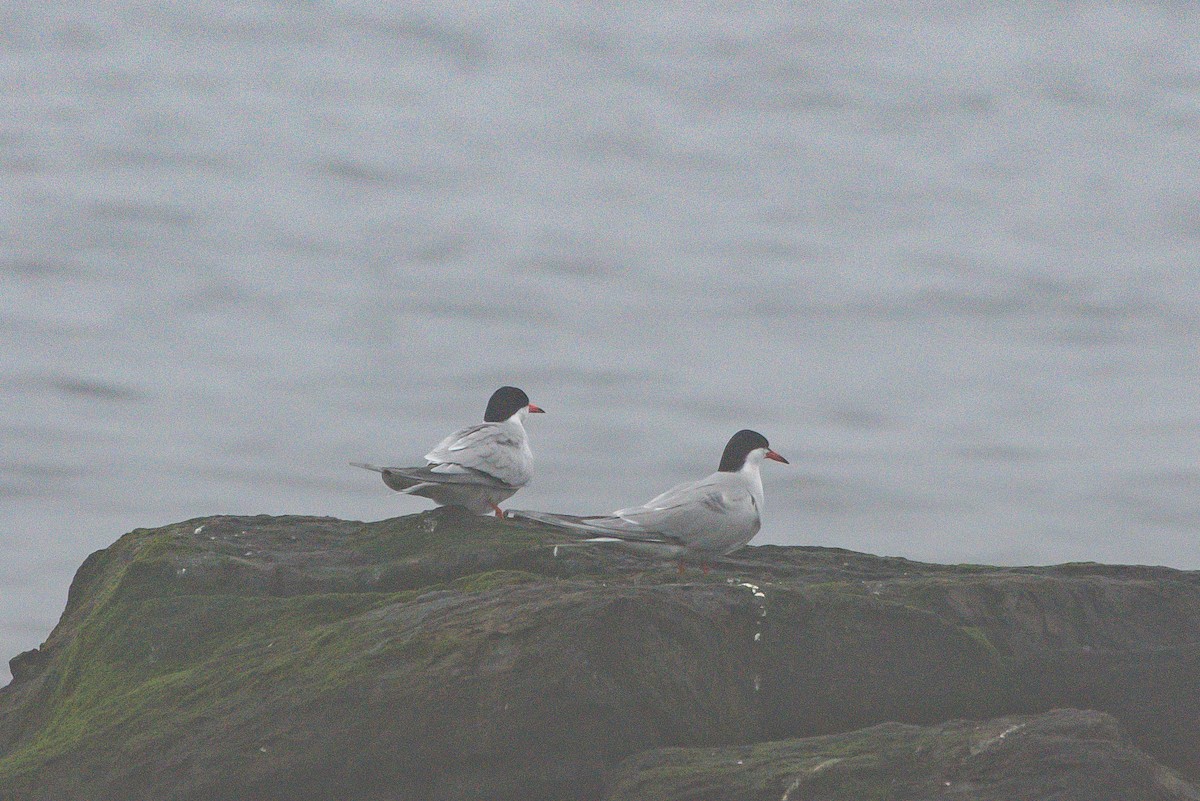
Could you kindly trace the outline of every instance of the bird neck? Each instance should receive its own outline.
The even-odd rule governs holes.
[[[515,413],[507,419],[500,421],[497,425],[510,431],[520,439],[523,439],[526,435],[522,420],[524,416],[523,410]]]
[[[760,460],[747,459],[746,463],[735,474],[748,484],[752,493],[761,506],[763,495],[763,487],[760,470]]]

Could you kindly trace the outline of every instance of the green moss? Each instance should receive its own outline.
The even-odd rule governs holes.
[[[914,608],[924,610],[931,610],[938,609],[944,604],[947,592],[947,584],[942,578],[925,578],[907,581],[897,582],[891,586],[902,602]]]
[[[634,758],[635,770],[630,770],[613,797],[618,799],[653,798],[672,799],[747,797],[779,798],[796,781],[791,798],[819,798],[831,801],[880,801],[895,797],[896,776],[917,767],[915,755],[943,742],[944,735],[910,726],[889,724],[839,735],[762,743],[747,747],[711,748],[665,748],[654,751],[651,760]]]
[[[352,550],[377,562],[436,555],[439,560],[453,559],[456,555],[475,554],[511,554],[521,550],[548,545],[551,541],[551,534],[488,517],[467,515],[449,510],[436,510],[432,512],[365,525],[349,545]]]
[[[349,673],[364,669],[362,656],[379,627],[354,625],[353,620],[370,609],[412,600],[413,592],[389,594],[336,594],[281,598],[251,598],[235,596],[195,596],[112,601],[95,609],[51,677],[55,688],[48,702],[53,712],[32,740],[0,761],[0,777],[21,775],[89,740],[163,737],[168,729],[184,727],[197,718],[231,713],[246,696],[284,685],[296,703],[345,684]]]
[[[928,727],[890,723],[840,734],[719,748],[661,748],[630,759],[619,773],[612,799],[656,798],[665,801],[680,801],[702,798],[778,798],[791,788],[789,798],[819,798],[828,801],[884,800],[900,797],[926,797],[930,785],[940,787],[945,765],[960,766],[980,737],[979,723],[964,721]],[[1004,730],[1003,722],[994,728],[997,733]]]
[[[998,650],[988,637],[984,629],[978,626],[963,626],[959,629],[969,637],[981,645],[992,658],[999,658],[1000,654]]]
[[[782,568],[756,574],[747,565],[679,578],[673,564],[590,549],[556,561],[549,550],[562,533],[443,510],[370,524],[302,518],[216,518],[133,532],[87,561],[77,575],[68,609],[37,666],[12,693],[14,732],[0,761],[0,787],[33,786],[58,770],[118,773],[129,763],[164,765],[218,757],[221,775],[234,775],[258,755],[263,732],[281,731],[270,758],[293,759],[274,776],[294,776],[312,754],[338,764],[343,743],[354,756],[398,718],[391,740],[363,762],[387,769],[415,749],[405,735],[441,726],[452,755],[467,747],[503,751],[502,727],[542,713],[542,702],[582,686],[589,711],[551,717],[591,724],[612,710],[616,721],[629,690],[622,681],[610,682],[604,664],[620,665],[620,676],[636,675],[637,712],[656,709],[669,742],[724,743],[760,722],[783,736],[893,718],[919,720],[978,715],[1017,695],[1013,668],[988,637],[1003,643],[1004,629],[967,625],[960,608],[988,610],[1003,592],[1027,592],[1031,579],[1022,573],[1003,588],[978,565],[918,573],[918,566],[858,558],[852,570],[827,567],[848,558],[840,553],[778,551]],[[649,790],[620,797],[721,798],[732,774],[760,797],[778,798],[798,778],[804,782],[792,797],[890,799],[918,756],[970,748],[968,739],[885,726],[859,733],[730,749],[696,748],[682,755],[659,752],[631,782]],[[701,699],[685,646],[695,641],[721,658],[733,637],[737,668],[726,686]],[[747,694],[749,670],[741,671],[750,622],[755,624],[754,669],[779,713]],[[579,650],[563,617],[543,614],[562,595],[587,624]],[[1082,630],[1089,607],[1077,589],[1066,586],[1064,618]],[[674,727],[681,696],[721,724]],[[680,605],[687,614],[643,617],[663,600]],[[526,696],[513,690],[548,663],[545,676]],[[608,732],[607,754],[622,755],[625,731]],[[749,602],[742,580],[762,585],[767,597]],[[806,695],[790,708],[792,678]],[[592,760],[597,739],[588,731],[584,753]],[[666,786],[683,789],[670,796],[651,792]],[[258,781],[252,765],[238,781]],[[745,729],[724,723],[744,719]],[[196,770],[217,772],[213,762]]]
[[[171,734],[206,718],[233,716],[286,688],[287,704],[300,704],[343,689],[386,659],[428,663],[464,651],[471,634],[452,630],[424,632],[407,639],[397,638],[387,615],[371,613],[411,602],[420,594],[447,584],[429,579],[419,590],[316,593],[286,597],[262,595],[269,565],[240,557],[240,546],[231,554],[192,537],[197,520],[161,529],[133,531],[93,559],[80,585],[72,637],[59,645],[45,675],[41,716],[28,737],[0,760],[0,779],[33,774],[48,761],[73,751],[102,749],[104,742],[170,741]],[[516,570],[472,571],[472,554],[512,553],[542,544],[540,538],[498,521],[434,513],[367,525],[338,547],[373,556],[375,563],[428,558],[440,565],[451,564],[461,573],[449,587],[460,592],[473,593],[540,580],[536,575]],[[184,567],[207,571],[208,578],[182,580]],[[345,584],[355,586],[354,572],[347,571]]]
[[[452,589],[465,593],[475,593],[484,592],[503,587],[545,581],[544,577],[523,571],[515,570],[496,570],[469,575],[458,579],[449,584]]]

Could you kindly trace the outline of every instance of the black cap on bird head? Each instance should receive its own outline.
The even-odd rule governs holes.
[[[786,459],[770,449],[768,440],[761,434],[753,430],[743,429],[732,436],[725,447],[718,470],[720,472],[736,472],[742,469],[749,454],[756,449],[766,449],[765,458],[784,463],[788,463]]]
[[[521,409],[528,406],[531,412],[538,412],[543,411],[530,403],[530,399],[525,392],[518,388],[510,386],[504,386],[495,391],[489,400],[484,418],[484,422],[501,422],[510,418]]]

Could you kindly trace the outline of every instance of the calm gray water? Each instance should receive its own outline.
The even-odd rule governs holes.
[[[448,430],[479,419],[488,394],[502,383],[518,384],[551,413],[529,421],[539,475],[512,505],[574,512],[608,511],[714,469],[725,439],[739,427],[759,428],[794,466],[766,465],[767,518],[757,543],[823,544],[929,560],[1019,563],[1095,560],[1200,567],[1196,536],[1200,515],[1200,10],[1192,3],[924,3],[695,4],[596,5],[440,3],[413,10],[378,2],[246,2],[178,4],[84,2],[0,9],[0,546],[0,657],[38,645],[58,618],[74,568],[127,530],[213,513],[299,513],[373,519],[421,511],[429,502],[394,495],[348,460],[411,463]]]

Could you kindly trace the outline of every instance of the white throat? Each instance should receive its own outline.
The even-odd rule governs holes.
[[[509,429],[512,433],[522,452],[528,458],[532,458],[532,452],[528,440],[527,432],[523,425],[523,420],[527,413],[527,409],[523,407],[499,425]]]
[[[742,467],[737,473],[750,487],[751,491],[754,495],[760,509],[763,503],[763,488],[760,470],[760,466],[765,457],[766,449],[759,448],[752,451],[748,454]]]

